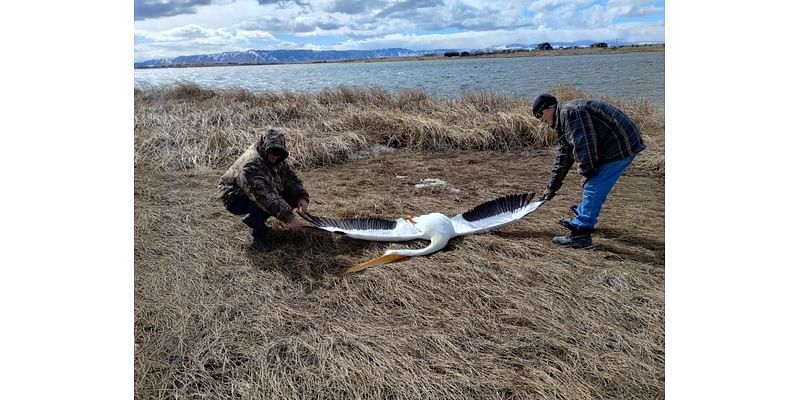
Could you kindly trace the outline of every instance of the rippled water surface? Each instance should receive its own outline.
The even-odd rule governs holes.
[[[570,84],[594,94],[602,94],[628,99],[646,97],[663,110],[665,91],[665,52],[647,52],[625,54],[469,59],[419,61],[331,63],[188,68],[134,69],[134,83],[136,87],[171,84],[181,81],[191,81],[205,87],[216,88],[243,87],[253,91],[280,91],[287,90],[308,92],[342,85],[361,87],[381,87],[393,93],[405,89],[420,89],[437,96],[450,97],[458,96],[463,90],[493,90],[507,95],[520,96],[530,99],[560,83]]]

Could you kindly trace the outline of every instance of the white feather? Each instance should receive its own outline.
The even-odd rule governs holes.
[[[528,204],[523,208],[514,210],[510,212],[506,212],[474,221],[468,221],[463,218],[463,213],[451,218],[452,223],[457,236],[482,233],[493,230],[512,223],[516,222],[535,210],[545,202],[543,201],[537,201]]]
[[[439,213],[426,214],[414,217],[410,221],[402,217],[393,221],[377,218],[336,219],[322,218],[302,214],[300,215],[317,228],[335,233],[343,234],[354,239],[378,241],[403,241],[425,239],[432,241],[426,248],[419,249],[387,250],[384,255],[418,256],[430,254],[444,248],[451,238],[466,235],[487,232],[518,221],[540,207],[545,201],[532,201],[534,193],[525,193],[505,196],[483,203],[469,211],[451,218]]]

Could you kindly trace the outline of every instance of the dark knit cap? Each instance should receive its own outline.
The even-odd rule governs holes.
[[[553,96],[549,94],[545,93],[538,96],[534,101],[532,107],[532,113],[535,114],[553,105],[557,104],[557,99]]]

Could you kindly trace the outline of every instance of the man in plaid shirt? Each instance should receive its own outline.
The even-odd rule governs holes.
[[[535,99],[532,106],[533,115],[538,120],[547,124],[557,132],[559,146],[555,155],[550,181],[542,199],[551,200],[560,188],[565,177],[572,165],[577,161],[579,174],[585,177],[583,185],[583,196],[581,204],[572,210],[577,214],[572,220],[562,219],[559,223],[571,231],[567,235],[554,237],[553,241],[558,245],[572,247],[584,248],[593,245],[591,235],[595,229],[601,209],[609,193],[618,179],[631,164],[636,154],[646,149],[639,128],[624,112],[607,102],[593,99],[580,99],[559,103],[555,97],[549,94],[542,94]]]

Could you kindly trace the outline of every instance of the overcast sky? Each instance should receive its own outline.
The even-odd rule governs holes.
[[[418,50],[453,48],[475,49],[516,43],[527,44],[576,40],[642,42],[664,42],[664,1],[617,0],[599,1],[580,0],[488,1],[466,0],[384,0],[372,1],[345,0],[134,0],[134,61],[166,57],[259,49],[265,50],[278,49],[375,49],[397,47]]]

